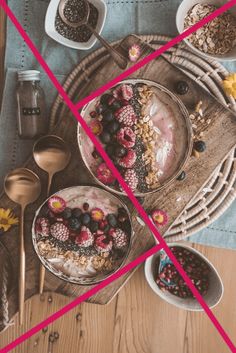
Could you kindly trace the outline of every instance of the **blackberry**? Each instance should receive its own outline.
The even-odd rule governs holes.
[[[106,129],[110,134],[114,134],[119,130],[120,126],[120,124],[116,121],[112,121],[110,122],[106,125]]]
[[[137,156],[136,161],[134,168],[135,171],[137,176],[138,176],[138,187],[137,187],[139,191],[144,193],[148,191],[148,186],[145,179],[148,173],[147,172],[145,164],[142,158],[142,156],[145,150],[145,148],[140,138],[137,138],[136,141],[134,148],[135,151]]]

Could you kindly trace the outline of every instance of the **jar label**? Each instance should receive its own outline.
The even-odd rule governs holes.
[[[31,108],[27,107],[23,107],[25,108],[22,108],[22,111],[23,115],[40,115],[41,112],[40,107],[33,107],[35,108],[29,107]]]

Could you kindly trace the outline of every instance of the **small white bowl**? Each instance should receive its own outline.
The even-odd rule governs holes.
[[[174,295],[167,291],[162,291],[158,286],[156,282],[156,276],[158,269],[157,269],[159,257],[159,252],[149,257],[146,261],[144,270],[146,279],[149,285],[156,294],[169,303],[178,307],[185,310],[194,311],[203,311],[202,307],[196,299],[192,298],[180,298]],[[203,297],[205,301],[208,305],[211,308],[215,307],[220,301],[223,295],[224,289],[222,281],[216,269],[206,257],[196,250],[188,246],[182,244],[176,243],[172,243],[168,246],[174,246],[183,248],[188,250],[198,255],[203,261],[207,263],[211,270],[209,278],[209,287],[207,293]]]
[[[225,4],[225,0],[183,0],[179,7],[177,11],[176,18],[176,23],[178,31],[181,34],[184,30],[184,21],[187,14],[190,9],[197,4],[207,4],[214,5],[218,7],[220,7],[224,5]],[[222,55],[214,55],[206,53],[198,49],[189,42],[187,38],[183,39],[187,45],[194,51],[198,53],[201,56],[208,58],[214,59],[220,61],[232,61],[236,60],[236,45],[229,53]],[[229,10],[234,16],[236,16],[236,5]]]
[[[45,30],[48,35],[53,39],[61,44],[74,49],[87,50],[93,47],[97,40],[93,34],[87,42],[76,42],[68,39],[64,37],[58,33],[55,27],[55,20],[57,12],[58,7],[60,0],[51,0],[48,7],[45,19]],[[107,11],[107,6],[103,0],[90,0],[89,2],[97,8],[98,12],[98,20],[96,30],[100,35],[102,31],[105,23]]]

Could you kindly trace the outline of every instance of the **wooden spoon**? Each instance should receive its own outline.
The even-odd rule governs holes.
[[[27,205],[34,202],[39,196],[41,192],[41,185],[39,177],[34,173],[28,169],[24,168],[19,168],[9,173],[5,178],[4,184],[4,188],[5,192],[10,199],[21,206],[20,225],[20,229],[19,233],[20,237],[20,244],[19,251],[20,255],[19,274],[19,316],[20,326],[23,322],[24,308],[25,286],[25,258],[24,235],[24,215],[25,209]]]
[[[47,196],[48,197],[50,193],[50,189],[52,181],[54,174],[65,169],[69,162],[71,157],[71,152],[68,146],[64,140],[57,136],[53,135],[49,135],[42,137],[35,142],[33,149],[33,156],[35,161],[40,168],[48,173],[48,177]],[[42,294],[43,290],[45,275],[45,268],[42,264],[40,267],[39,289],[39,293]]]

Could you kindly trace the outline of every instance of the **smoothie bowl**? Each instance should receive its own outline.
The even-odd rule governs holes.
[[[129,186],[136,196],[143,196],[161,189],[175,179],[180,173],[190,155],[192,147],[192,130],[188,112],[181,100],[166,88],[154,82],[140,79],[132,79],[123,81],[101,96],[92,101],[82,109],[81,114],[99,140]],[[106,165],[95,149],[93,144],[78,124],[78,143],[82,158],[85,164],[99,184],[111,191],[122,194],[122,190]]]
[[[42,263],[48,270],[58,277],[68,282],[84,285],[94,284],[100,282],[120,268],[128,255],[130,249],[132,232],[131,222],[128,210],[124,204],[116,197],[108,192],[99,188],[90,186],[77,186],[64,189],[51,196],[39,209],[36,213],[33,224],[32,231],[33,244],[36,252]]]

